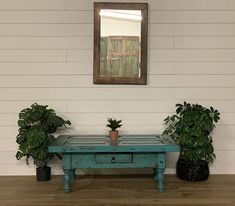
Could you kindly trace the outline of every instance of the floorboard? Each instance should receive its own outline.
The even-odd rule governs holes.
[[[235,175],[211,175],[207,181],[201,182],[189,182],[180,180],[174,175],[165,175],[165,192],[161,193],[156,189],[151,175],[91,175],[89,176],[81,176],[77,177],[75,182],[72,187],[72,191],[69,193],[63,193],[63,176],[52,176],[51,180],[47,182],[37,182],[34,176],[0,176],[0,205],[3,206],[112,206],[125,206],[129,205],[138,206],[150,206],[154,205],[175,206],[235,206]]]

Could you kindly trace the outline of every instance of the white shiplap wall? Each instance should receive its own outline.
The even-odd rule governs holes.
[[[185,100],[191,102],[196,102],[207,106],[211,105],[220,110],[222,118],[213,134],[217,158],[211,168],[211,173],[235,173],[235,72],[235,0],[158,0],[132,1],[134,2],[149,2],[149,35],[148,86],[122,85],[92,85],[93,14],[93,0],[0,0],[0,175],[18,175],[35,174],[34,165],[26,166],[24,161],[17,161],[14,156],[17,148],[16,143],[18,112],[36,102],[49,105],[65,118],[72,120],[73,126],[65,132],[72,134],[97,133],[101,134],[109,132],[105,126],[107,117],[112,116],[123,119],[124,127],[119,131],[126,134],[139,133],[161,133],[164,127],[163,119],[174,111],[174,104]],[[174,164],[178,154],[170,154],[168,160],[168,172],[174,172]],[[60,164],[54,162],[53,173],[61,173]]]

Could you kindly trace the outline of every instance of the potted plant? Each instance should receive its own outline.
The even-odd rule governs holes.
[[[118,120],[114,118],[109,118],[107,119],[108,123],[109,124],[105,125],[111,129],[109,132],[109,134],[111,141],[116,142],[118,137],[118,132],[117,128],[119,128],[123,125],[121,124],[122,120]]]
[[[213,145],[212,146],[213,141],[210,135],[215,127],[214,123],[218,122],[220,118],[220,113],[212,107],[208,108],[202,106],[198,104],[192,104],[185,102],[182,104],[176,104],[176,114],[169,116],[164,120],[167,126],[163,133],[171,136],[181,147],[180,155],[176,167],[176,171],[177,175],[180,179],[192,181],[199,181],[206,180],[209,176],[209,170],[208,163],[212,163],[215,157]]]
[[[19,125],[19,133],[16,138],[16,142],[19,144],[19,148],[16,154],[17,161],[18,160],[26,156],[26,164],[29,164],[29,158],[32,157],[34,163],[37,167],[37,181],[45,181],[50,179],[51,173],[51,168],[47,166],[49,160],[55,156],[53,155],[60,156],[57,154],[52,154],[48,153],[48,147],[55,139],[52,133],[56,132],[58,127],[65,127],[71,124],[70,121],[66,121],[62,118],[56,115],[55,111],[53,109],[49,109],[47,105],[43,106],[36,103],[33,103],[30,108],[23,109],[19,114],[18,127]]]

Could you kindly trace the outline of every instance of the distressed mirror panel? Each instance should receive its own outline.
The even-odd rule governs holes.
[[[96,2],[94,5],[94,76],[94,83],[101,84],[146,84],[147,80],[147,4],[137,3],[100,3]]]

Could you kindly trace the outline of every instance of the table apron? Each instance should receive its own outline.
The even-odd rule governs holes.
[[[72,168],[126,168],[156,168],[160,167],[165,168],[165,159],[166,153],[164,152],[160,152],[158,153],[77,153],[63,154],[63,168],[71,169]]]

